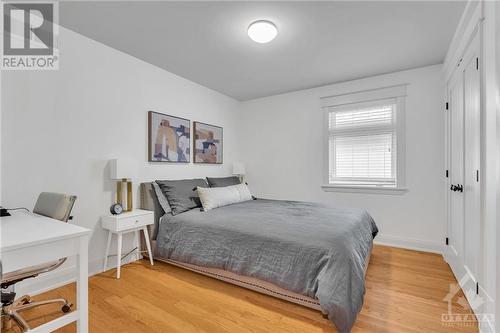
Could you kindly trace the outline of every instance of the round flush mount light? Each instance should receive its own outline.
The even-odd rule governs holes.
[[[277,28],[272,22],[264,20],[259,20],[250,24],[248,28],[248,36],[254,41],[258,43],[267,43],[273,40],[277,36],[278,32]]]

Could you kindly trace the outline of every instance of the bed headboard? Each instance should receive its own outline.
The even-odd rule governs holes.
[[[154,227],[152,228],[150,237],[155,241],[157,234],[158,230],[159,220],[165,213],[160,205],[155,193],[154,194],[154,189],[151,182],[140,183],[140,208],[146,210],[154,211],[154,221],[155,219]]]

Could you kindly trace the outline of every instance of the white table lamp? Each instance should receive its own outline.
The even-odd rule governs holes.
[[[240,180],[243,184],[245,173],[246,173],[245,166],[242,162],[234,162],[233,165],[233,175],[237,175],[240,179]]]
[[[135,171],[133,167],[132,161],[125,159],[111,159],[110,162],[110,178],[113,179],[118,180],[117,185],[117,202],[121,204],[125,208],[123,200],[123,192],[124,186],[126,183],[127,195],[127,201],[126,210],[131,211],[133,207],[132,186],[131,178]]]

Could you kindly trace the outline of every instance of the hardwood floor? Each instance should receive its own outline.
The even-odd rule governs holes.
[[[115,269],[89,278],[90,332],[183,332],[280,332],[321,333],[337,332],[332,323],[322,317],[319,312],[206,277],[160,262],[152,267],[144,260],[123,266],[121,280],[115,280]],[[389,333],[416,332],[478,332],[477,327],[442,326],[441,315],[448,312],[448,305],[443,299],[449,291],[449,285],[456,282],[449,267],[439,255],[375,245],[367,273],[365,303],[352,332]],[[57,306],[23,313],[34,327],[59,315]],[[74,300],[75,288],[73,284],[39,295],[36,300],[62,296]],[[456,295],[452,308],[454,313],[470,313],[456,302],[463,293]],[[63,333],[76,331],[74,324],[57,331]],[[3,332],[19,332],[14,323],[12,329]]]

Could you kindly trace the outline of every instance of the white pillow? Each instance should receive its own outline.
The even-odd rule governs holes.
[[[197,191],[204,211],[207,211],[216,208],[236,203],[252,200],[252,196],[246,184],[240,184],[236,185],[223,187],[207,188],[197,187]]]

